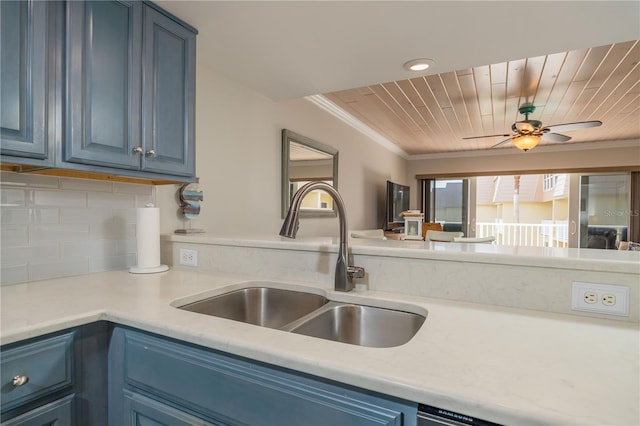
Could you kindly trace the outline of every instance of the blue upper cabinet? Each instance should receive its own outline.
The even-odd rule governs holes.
[[[66,135],[62,158],[65,162],[125,169],[158,175],[169,175],[191,178],[195,176],[195,31],[161,12],[154,6],[142,2],[102,1],[98,2],[67,2],[66,53],[67,92],[66,113]]]
[[[66,50],[66,73],[67,88],[66,111],[66,141],[63,151],[63,161],[138,170],[140,166],[140,156],[133,151],[140,143],[140,133],[141,32],[140,27],[142,12],[142,3],[112,1],[86,2],[72,1],[67,3]]]
[[[195,168],[195,118],[195,42],[196,34],[191,30],[162,14],[152,7],[145,5],[144,10],[143,35],[144,47],[142,102],[143,143],[144,151],[142,167],[145,171],[174,174],[184,176],[192,176]]]
[[[47,3],[39,1],[1,1],[0,6],[0,128],[0,146],[2,155],[8,155],[37,160],[41,162],[49,157],[47,122],[48,101],[47,90],[47,59],[48,55],[47,42]]]
[[[56,168],[158,180],[193,181],[195,176],[195,40],[197,31],[149,2],[119,0],[54,2],[1,0],[0,78],[1,82],[0,114],[2,162],[21,165],[52,166]]]

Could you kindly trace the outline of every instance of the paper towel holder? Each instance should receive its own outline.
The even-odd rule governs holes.
[[[145,274],[156,273],[165,272],[169,270],[169,266],[165,265],[158,265],[160,266],[152,267],[142,267],[134,266],[130,267],[129,272],[129,273],[140,274]]]
[[[169,266],[160,264],[160,252],[159,241],[160,237],[159,232],[159,214],[158,209],[155,209],[153,204],[149,203],[145,207],[137,209],[137,227],[142,223],[143,219],[152,220],[153,233],[155,233],[154,239],[157,239],[157,246],[153,246],[154,255],[152,259],[152,264],[148,266],[140,266],[140,253],[143,249],[144,246],[141,242],[140,235],[137,235],[138,264],[129,268],[129,273],[138,274],[148,274],[165,272],[169,270]],[[145,216],[145,214],[149,213],[149,210],[155,210],[150,218]]]

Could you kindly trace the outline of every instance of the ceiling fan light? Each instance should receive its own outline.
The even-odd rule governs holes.
[[[516,147],[526,152],[527,151],[537,146],[541,139],[541,136],[529,135],[522,135],[513,138],[512,141]]]

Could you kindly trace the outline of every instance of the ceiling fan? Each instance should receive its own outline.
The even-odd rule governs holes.
[[[516,147],[526,152],[536,146],[542,140],[552,142],[565,142],[571,139],[571,137],[555,132],[565,132],[594,127],[602,125],[602,121],[588,121],[560,124],[549,126],[543,126],[541,121],[529,119],[529,114],[533,113],[535,109],[534,104],[522,104],[519,108],[519,112],[525,116],[524,120],[516,122],[511,126],[514,133],[467,137],[461,139],[473,139],[491,137],[506,137],[508,138],[490,147],[495,148],[508,142],[512,141]]]

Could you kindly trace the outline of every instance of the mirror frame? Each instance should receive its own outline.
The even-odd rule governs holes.
[[[290,190],[289,171],[290,166],[289,162],[290,156],[290,141],[330,155],[333,159],[333,181],[332,185],[337,191],[338,187],[338,150],[330,146],[321,143],[296,133],[287,129],[282,129],[282,178],[281,185],[282,183],[281,194],[282,218],[285,218],[289,208],[292,195]],[[316,217],[337,217],[335,203],[333,203],[333,209],[300,209],[300,217]]]

